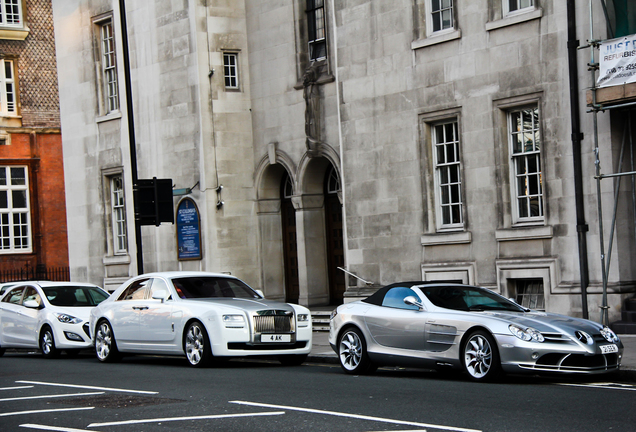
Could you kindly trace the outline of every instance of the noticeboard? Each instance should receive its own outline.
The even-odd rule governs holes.
[[[194,201],[189,198],[181,200],[177,208],[176,215],[177,241],[178,260],[194,260],[202,258],[201,249],[200,219],[198,209]]]
[[[600,60],[599,63],[599,74],[597,82],[597,87],[604,87],[620,85],[636,82],[636,35],[631,35],[602,42],[599,49]]]

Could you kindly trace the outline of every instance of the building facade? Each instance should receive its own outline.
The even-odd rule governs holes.
[[[615,219],[622,230],[612,245],[616,252],[605,284],[601,277],[601,234],[611,223],[599,225],[592,125],[583,106],[574,109],[581,118],[581,147],[573,150],[568,29],[573,28],[576,40],[589,40],[590,18],[600,31],[607,32],[600,1],[593,4],[596,14],[590,17],[588,3],[541,0],[433,1],[429,0],[355,1],[293,0],[289,2],[235,1],[126,1],[132,93],[125,93],[123,51],[119,2],[108,0],[54,0],[59,63],[76,65],[60,72],[65,161],[78,168],[66,173],[69,221],[75,232],[69,235],[72,275],[111,287],[136,273],[127,97],[133,101],[139,178],[171,178],[176,188],[191,188],[191,194],[172,199],[175,211],[185,199],[196,206],[200,220],[200,258],[180,259],[179,226],[142,227],[145,270],[199,269],[232,272],[272,297],[312,305],[335,304],[364,296],[378,286],[400,280],[441,280],[483,285],[533,308],[575,315],[598,314],[605,285],[612,317],[619,313],[622,299],[635,291],[633,211],[621,205]],[[609,149],[601,154],[603,166],[614,166],[616,149],[610,116],[598,117],[598,135]],[[586,59],[577,57],[576,81],[589,80]],[[612,197],[616,186],[605,181],[600,194]],[[568,6],[573,6],[576,25],[568,28]],[[575,152],[581,156],[580,176],[573,162]],[[611,216],[612,203],[604,199],[602,206]],[[581,258],[581,238],[589,245]],[[342,268],[362,278],[347,277]]]
[[[51,1],[42,0],[3,0],[0,19],[0,276],[4,281],[30,277],[68,279],[68,251],[64,175],[57,78],[57,70]]]

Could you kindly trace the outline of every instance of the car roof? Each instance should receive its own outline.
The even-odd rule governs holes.
[[[145,273],[136,277],[135,279],[146,277],[162,277],[166,278],[171,279],[179,277],[199,277],[203,276],[216,277],[223,277],[227,278],[238,279],[236,277],[226,273],[220,273],[200,271],[168,271],[164,272],[157,272]]]
[[[68,281],[64,282],[54,281],[18,281],[16,282],[10,282],[15,286],[36,285],[44,288],[47,287],[55,287],[72,286],[93,287],[102,288],[94,284],[78,282],[72,282]]]

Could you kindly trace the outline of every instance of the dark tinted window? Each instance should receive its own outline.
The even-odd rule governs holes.
[[[257,299],[261,297],[248,286],[239,280],[219,277],[210,277],[205,276],[201,277],[188,277],[172,279],[172,282],[178,294],[181,298],[242,298]]]
[[[57,286],[55,287],[43,287],[42,289],[49,303],[55,306],[68,307],[95,306],[105,300],[108,296],[105,292],[97,288],[89,287],[67,286]]]
[[[493,292],[479,287],[453,286],[427,286],[420,288],[429,300],[436,306],[448,309],[469,311],[495,310],[524,311],[521,307]]]

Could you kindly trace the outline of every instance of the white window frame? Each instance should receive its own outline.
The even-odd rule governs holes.
[[[309,62],[325,60],[327,57],[327,45],[326,41],[327,33],[327,24],[326,5],[325,7],[326,0],[310,0],[313,2],[313,9],[309,10],[307,3],[309,0],[304,0],[307,7],[306,13],[307,21],[308,49]],[[324,55],[312,58],[313,45],[324,44]],[[315,35],[313,39],[309,29],[311,28],[310,21],[313,16]],[[316,3],[320,3],[320,5],[316,7]]]
[[[516,9],[510,10],[510,0],[502,0],[503,17],[529,12],[535,10],[535,6],[536,0],[513,0],[516,4]],[[525,2],[529,2],[529,5],[525,6],[522,4]]]
[[[456,30],[455,11],[455,0],[426,0],[426,30],[427,36],[439,35],[452,32]],[[434,14],[440,13],[444,10],[449,10],[450,12],[451,23],[449,27],[444,28],[442,23],[440,30],[434,30]],[[433,11],[433,1],[437,1],[440,7],[439,11]],[[450,3],[447,5],[442,4],[446,1]]]
[[[28,166],[22,165],[10,165],[6,166],[0,166],[0,170],[5,170],[6,185],[0,185],[0,192],[6,193],[7,201],[7,208],[0,208],[0,254],[31,253],[32,249],[31,208],[29,185],[29,173]],[[12,184],[11,170],[17,168],[24,169],[24,184]],[[26,203],[26,207],[14,208],[13,203],[13,192],[24,192]],[[20,237],[22,245],[16,247],[16,242]],[[22,233],[16,233],[17,227],[21,227]],[[20,220],[16,221],[17,216]]]
[[[24,20],[22,8],[22,0],[0,0],[0,27],[20,28],[24,28]],[[13,21],[11,22],[7,22],[6,15],[6,11],[7,7],[17,8],[17,15],[14,11],[11,16],[18,15],[18,22]]]
[[[239,71],[239,52],[223,52],[223,56],[224,78],[225,89],[230,90],[240,90]]]
[[[118,70],[117,69],[117,59],[115,35],[114,32],[115,28],[112,16],[93,21],[96,27],[97,47],[97,57],[99,65],[99,69],[101,85],[102,101],[101,115],[106,115],[119,112],[120,107]]]
[[[438,231],[460,230],[464,228],[464,215],[461,154],[460,150],[459,121],[455,118],[431,124],[431,140],[434,169],[435,173],[434,177],[436,201],[436,222]],[[453,209],[459,205],[459,220],[453,219]],[[453,201],[451,192],[452,188],[457,188],[457,200]],[[445,222],[444,217],[445,208],[449,211],[450,222]],[[451,181],[451,172],[455,168],[458,177]],[[449,124],[452,128],[453,137],[447,137]],[[448,202],[443,202],[444,190],[447,190]],[[454,152],[454,157],[452,161],[448,161],[450,151]],[[444,160],[440,158],[440,152],[443,152]],[[444,136],[440,137],[440,131]],[[447,174],[445,179],[443,173]]]
[[[513,224],[542,224],[545,220],[545,210],[543,168],[541,153],[542,140],[541,135],[541,119],[538,104],[509,109],[507,113],[507,134],[509,150],[511,203]],[[521,131],[513,125],[513,117],[520,112],[522,116],[529,111],[537,112],[531,116],[531,124],[530,129],[524,128],[523,116],[521,120]],[[538,201],[538,214],[533,217],[531,213],[531,202],[535,197]],[[530,146],[522,144],[520,152],[519,147],[515,148],[515,142],[528,142],[524,137],[530,139]],[[522,208],[518,202],[523,199],[526,204],[527,215],[521,214]],[[533,177],[536,182],[537,190],[533,193],[532,189]],[[534,172],[527,169],[530,168],[536,168]],[[524,141],[518,141],[520,136]],[[520,193],[522,188],[525,193]]]
[[[15,75],[16,73],[14,60],[6,59],[0,59],[0,115],[5,116],[17,116],[18,111],[17,108],[18,105],[17,96]],[[7,77],[7,70],[11,71],[11,77]],[[12,104],[8,102],[11,95]]]
[[[110,201],[111,219],[113,238],[113,251],[114,255],[120,255],[127,254],[128,250],[127,226],[123,176],[120,174],[109,177]]]

